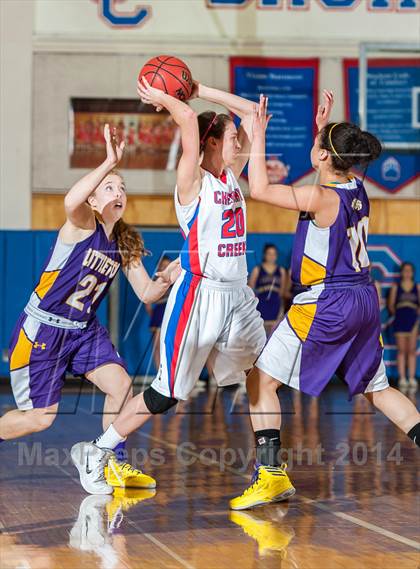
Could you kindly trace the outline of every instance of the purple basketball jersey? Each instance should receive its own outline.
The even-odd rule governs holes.
[[[369,282],[369,260],[366,247],[368,233],[369,213],[370,208],[368,196],[361,180],[354,178],[345,184],[332,183],[324,186],[336,191],[340,199],[339,211],[335,222],[328,228],[317,227],[314,221],[306,214],[302,214],[297,227],[292,257],[292,279],[294,284],[306,287],[321,284],[324,288],[350,286]]]
[[[96,228],[93,234],[83,241],[73,244],[65,244],[58,237],[45,264],[41,277],[31,297],[31,303],[43,310],[71,320],[84,321],[89,320],[106,294],[111,283],[120,268],[121,258],[116,241],[109,241],[104,229],[100,223],[96,221]]]

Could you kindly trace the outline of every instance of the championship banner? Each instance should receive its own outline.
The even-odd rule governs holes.
[[[414,59],[373,59],[369,61],[367,87],[367,130],[379,138],[382,143],[408,143],[420,145],[420,132],[415,115],[415,96],[420,86],[420,62]],[[397,150],[384,151],[379,159],[369,166],[366,177],[384,191],[396,194],[419,176],[419,149],[407,151]],[[359,125],[358,104],[359,90],[358,59],[343,60],[345,108],[346,112],[346,119]]]
[[[293,184],[312,171],[310,153],[316,132],[315,119],[318,102],[318,79],[319,59],[294,59],[231,57],[230,64],[231,92],[258,103],[261,92],[269,98],[268,112],[273,115],[267,129],[266,144],[267,165],[270,183],[278,183]]]

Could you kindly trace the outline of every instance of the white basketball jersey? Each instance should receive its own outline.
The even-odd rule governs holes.
[[[246,247],[246,203],[237,181],[231,170],[227,169],[220,179],[208,172],[204,172],[200,193],[194,201],[185,206],[179,204],[177,189],[175,189],[175,205],[178,221],[185,237],[185,241],[181,254],[181,267],[191,273],[217,281],[233,281],[247,278]]]

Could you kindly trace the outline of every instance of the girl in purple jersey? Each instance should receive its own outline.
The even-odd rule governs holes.
[[[417,381],[415,376],[416,370],[416,352],[419,322],[420,304],[420,285],[415,282],[415,272],[414,265],[408,261],[401,264],[401,277],[399,282],[393,284],[389,295],[388,304],[389,310],[391,314],[395,315],[393,327],[397,345],[397,359],[399,378],[398,384],[400,388],[406,388],[417,389]],[[408,380],[406,375],[407,367],[408,369]]]
[[[268,243],[264,246],[262,263],[253,268],[248,281],[249,286],[253,289],[259,301],[257,309],[261,314],[267,334],[269,334],[276,322],[281,317],[282,304],[287,293],[287,273],[285,268],[277,264],[278,256],[278,249],[273,243]]]
[[[349,169],[357,165],[366,166],[380,155],[381,145],[373,135],[347,123],[327,123],[333,103],[332,93],[324,92],[325,106],[319,108],[316,120],[319,131],[311,152],[311,162],[319,177],[319,184],[298,187],[269,184],[265,160],[265,131],[270,118],[267,114],[267,98],[261,95],[259,107],[255,110],[249,168],[250,193],[254,199],[285,208],[302,212],[297,228],[292,256],[292,280],[301,291],[293,300],[292,306],[271,336],[247,379],[252,427],[255,433],[257,464],[252,482],[242,495],[230,501],[230,508],[239,510],[284,499],[293,495],[295,491],[279,459],[281,412],[277,391],[282,383],[311,395],[319,395],[335,373],[348,384],[350,397],[360,392],[416,443],[420,446],[420,415],[411,401],[398,391],[389,386],[382,357],[383,351],[377,292],[369,276],[369,260],[366,249],[369,217],[369,201],[362,181],[352,176]]]
[[[123,155],[124,141],[117,142],[115,133],[111,135],[109,126],[105,124],[106,158],[103,163],[76,183],[63,199],[67,218],[47,259],[40,279],[13,332],[9,353],[12,388],[18,409],[10,411],[0,418],[0,441],[13,439],[44,430],[51,426],[56,416],[66,372],[84,376],[106,394],[103,419],[104,429],[109,425],[127,399],[132,397],[131,381],[122,359],[112,344],[107,330],[99,324],[95,312],[121,266],[136,294],[144,303],[151,303],[163,296],[180,273],[178,261],[173,262],[152,281],[148,275],[141,261],[145,251],[143,241],[139,233],[122,220],[127,202],[123,178],[114,170]],[[103,481],[107,491],[112,491],[111,486],[155,486],[154,480],[111,456],[107,470],[108,485]],[[96,464],[92,463],[92,467],[101,482],[104,464]]]

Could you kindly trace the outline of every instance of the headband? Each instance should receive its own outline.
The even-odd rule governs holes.
[[[338,123],[336,123],[330,128],[329,135],[329,142],[330,146],[334,153],[339,159],[343,161],[343,159],[337,152],[332,142],[332,133],[333,129],[337,126]]]
[[[200,141],[200,147],[202,147],[206,140],[207,136],[210,131],[212,127],[215,123],[218,117],[217,113],[216,112],[213,118],[205,132]]]

